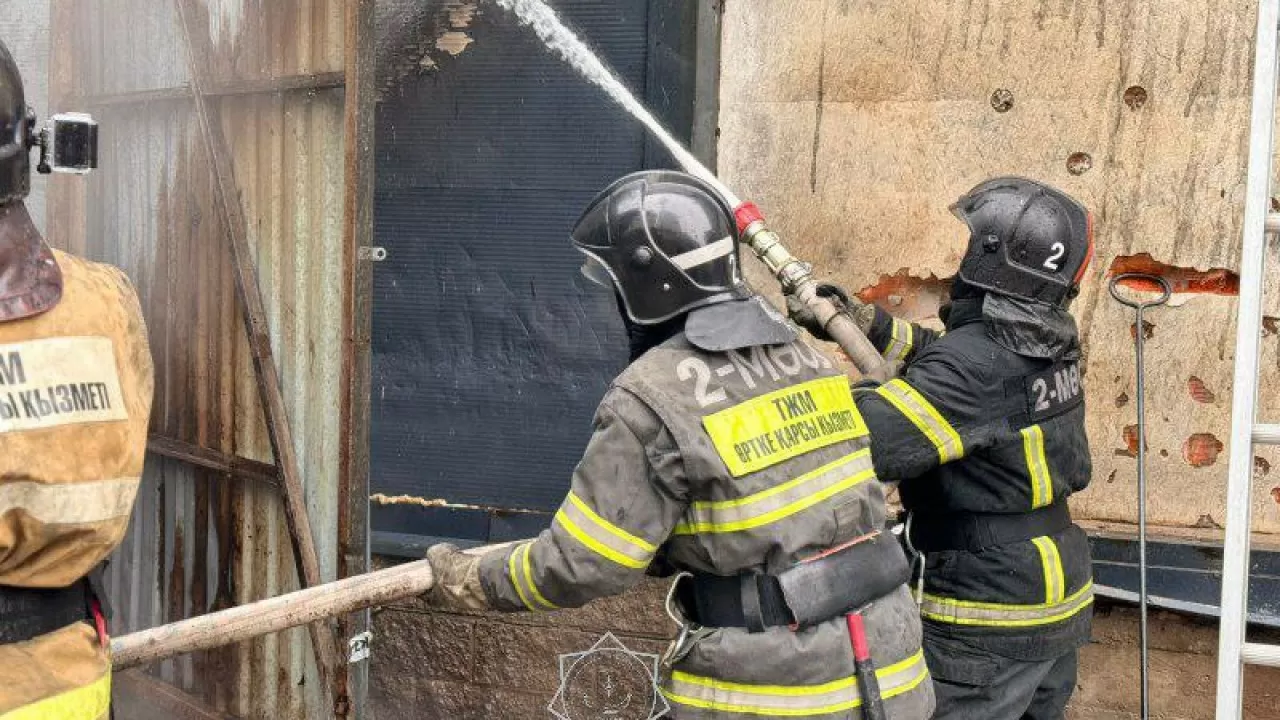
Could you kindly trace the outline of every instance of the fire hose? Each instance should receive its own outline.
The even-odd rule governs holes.
[[[774,275],[780,284],[784,293],[795,297],[807,306],[827,333],[836,342],[865,377],[886,382],[894,374],[895,368],[884,360],[879,352],[848,315],[840,311],[831,300],[818,294],[818,282],[813,278],[811,266],[795,258],[782,243],[778,235],[767,227],[762,214],[754,203],[744,202],[737,206],[735,213],[742,241],[750,247],[755,255]]]
[[[112,666],[116,671],[154,662],[178,655],[240,642],[379,605],[422,595],[434,586],[434,576],[428,560],[420,560],[385,569],[351,577],[118,637],[111,639]],[[467,550],[469,554],[480,555],[506,547],[514,543],[501,543]]]

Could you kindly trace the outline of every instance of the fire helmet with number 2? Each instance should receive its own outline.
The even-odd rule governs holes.
[[[959,279],[969,285],[993,293],[1065,307],[1078,292],[1078,285],[1093,255],[1092,218],[1082,205],[1056,188],[1028,179],[1016,177],[1001,177],[988,180],[976,186],[951,206],[952,212],[966,224],[970,231],[969,246],[959,269]]]
[[[704,306],[750,297],[753,293],[740,274],[736,225],[731,209],[713,188],[691,175],[675,171],[655,170],[627,174],[600,192],[589,205],[571,233],[573,245],[587,256],[582,273],[597,284],[617,289],[630,320],[641,325],[656,324]]]

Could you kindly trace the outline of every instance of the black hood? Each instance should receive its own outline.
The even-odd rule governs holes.
[[[983,299],[982,315],[988,336],[998,344],[1015,353],[1029,357],[1056,360],[1079,357],[1080,351],[1078,329],[1074,318],[1066,308],[1046,303],[991,293]]]
[[[993,341],[1014,353],[1028,357],[1058,360],[1079,355],[1078,329],[1073,316],[1064,308],[1044,303],[983,291],[956,278],[952,291],[952,302],[940,308],[939,315],[948,330],[977,321],[983,322],[987,334]]]

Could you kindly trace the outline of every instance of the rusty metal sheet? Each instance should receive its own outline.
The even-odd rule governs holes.
[[[720,171],[737,191],[756,200],[796,251],[833,279],[891,303],[889,309],[936,322],[937,279],[952,275],[964,249],[965,233],[946,208],[961,193],[989,175],[1024,174],[1056,184],[1089,204],[1096,216],[1097,258],[1074,308],[1086,342],[1090,433],[1095,465],[1094,486],[1073,500],[1078,515],[1102,520],[1135,521],[1135,463],[1125,433],[1134,420],[1131,318],[1104,290],[1111,265],[1148,253],[1152,260],[1192,274],[1236,268],[1243,204],[1255,1],[1189,0],[1157,3],[1117,0],[971,2],[956,0],[880,3],[863,0],[760,0],[726,5],[722,65]],[[1236,302],[1227,286],[1190,282],[1169,307],[1150,314],[1149,382],[1150,520],[1169,526],[1214,528],[1223,521],[1229,412]],[[1280,294],[1274,286],[1268,296],[1261,417],[1280,418]],[[1280,483],[1269,474],[1280,458],[1272,448],[1256,452],[1255,529],[1280,533]],[[772,288],[773,282],[756,272],[757,285]]]
[[[104,0],[87,4],[68,36],[79,38],[54,50],[72,54],[85,71],[73,88],[102,124],[100,170],[85,180],[86,255],[122,267],[137,285],[149,327],[157,375],[152,434],[237,457],[272,462],[220,214],[213,203],[211,167],[185,89],[186,56],[170,2]],[[219,113],[234,156],[236,177],[246,209],[272,343],[291,420],[324,579],[336,576],[343,323],[344,96],[330,77],[344,70],[342,0],[208,0],[208,26],[218,58]],[[110,568],[109,587],[118,612],[115,632],[128,632],[297,589],[296,571],[278,488],[152,455],[128,534]],[[307,718],[327,716],[306,630],[294,630],[241,645],[167,661],[155,670],[162,679],[225,713],[252,718]],[[291,79],[283,91],[271,89],[273,79],[324,75],[318,88]],[[117,94],[153,91],[145,103]]]

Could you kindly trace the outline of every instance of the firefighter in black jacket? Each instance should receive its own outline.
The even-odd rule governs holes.
[[[901,375],[884,385],[859,387],[855,400],[871,431],[875,471],[882,480],[899,481],[911,547],[922,555],[923,591],[919,594],[927,662],[934,679],[939,719],[1034,720],[1062,718],[1076,680],[1077,650],[1089,638],[1093,592],[1090,555],[1085,533],[1071,522],[1066,498],[1087,486],[1091,477],[1077,327],[1067,309],[1093,253],[1089,212],[1062,192],[1029,179],[1004,177],[979,184],[951,208],[970,228],[969,246],[953,284],[950,306],[943,307],[944,333],[896,319],[882,309],[860,303],[833,285],[823,291],[846,303],[846,310],[889,361],[902,363]],[[791,298],[792,318],[820,334],[811,317]]]

